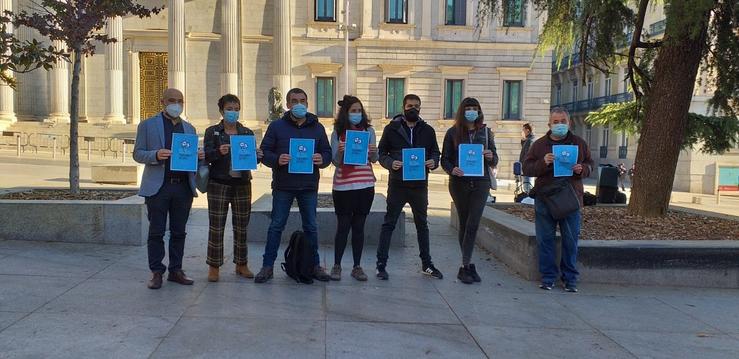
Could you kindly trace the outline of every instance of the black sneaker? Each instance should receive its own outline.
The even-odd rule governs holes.
[[[573,293],[577,293],[578,291],[577,286],[574,284],[565,283],[564,286],[564,290],[567,292]]]
[[[470,269],[468,269],[463,266],[459,268],[459,271],[457,277],[462,283],[466,284],[470,284],[474,283],[474,278],[472,274]]]
[[[422,268],[422,274],[430,276],[439,279],[443,279],[443,274],[431,264],[427,264],[429,265],[424,265]]]
[[[540,289],[550,291],[553,289],[553,284],[551,283],[542,282],[539,287]]]
[[[474,264],[470,264],[469,263],[468,268],[474,280],[474,282],[481,282],[481,279],[479,275],[476,270],[476,268]]]
[[[271,267],[262,267],[258,274],[255,277],[255,283],[265,283],[273,278],[273,268]]]
[[[377,272],[376,276],[381,280],[388,280],[389,278],[389,276],[384,266],[378,266],[377,268]]]

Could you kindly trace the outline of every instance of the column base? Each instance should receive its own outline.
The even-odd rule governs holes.
[[[68,114],[49,114],[49,115],[44,121],[44,122],[63,123],[69,123],[71,122],[70,115]]]
[[[106,114],[103,118],[102,122],[108,124],[126,124],[126,121],[125,116],[118,114]]]

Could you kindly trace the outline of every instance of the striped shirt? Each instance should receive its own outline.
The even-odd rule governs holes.
[[[345,134],[339,138],[335,131],[331,137],[331,145],[333,153],[333,162],[336,167],[333,179],[333,190],[338,191],[345,191],[362,189],[374,187],[376,180],[372,167],[372,163],[377,161],[378,153],[371,154],[367,165],[343,165],[343,153],[339,155],[338,147],[340,141],[345,141]],[[370,127],[366,130],[370,133],[370,144],[376,144],[376,138],[374,129]]]

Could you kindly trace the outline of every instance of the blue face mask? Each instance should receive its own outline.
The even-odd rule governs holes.
[[[307,113],[307,108],[305,105],[301,104],[297,104],[292,106],[291,113],[297,118],[301,118],[299,119],[305,118],[305,117]]]
[[[559,137],[561,138],[566,136],[569,130],[569,125],[565,124],[555,124],[551,126],[551,131],[554,136]]]
[[[234,123],[238,122],[239,118],[239,112],[237,111],[224,111],[223,118],[226,122],[230,123]]]
[[[470,122],[473,122],[477,120],[479,115],[478,116],[478,111],[474,110],[466,110],[464,116],[465,114],[465,119]]]
[[[357,125],[362,121],[362,113],[349,113],[349,121],[351,124],[356,126]]]

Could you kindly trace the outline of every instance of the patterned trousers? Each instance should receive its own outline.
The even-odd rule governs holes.
[[[209,181],[207,194],[209,219],[209,232],[206,264],[219,268],[224,263],[224,231],[228,212],[229,204],[231,204],[233,232],[233,262],[237,264],[247,264],[247,230],[250,218],[251,208],[251,184],[235,185],[226,185]]]

